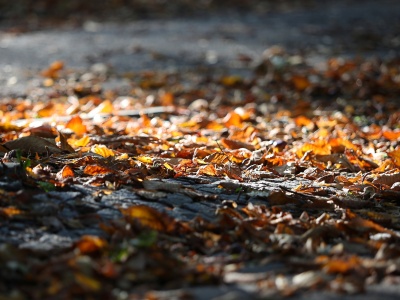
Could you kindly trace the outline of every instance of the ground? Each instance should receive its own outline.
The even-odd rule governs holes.
[[[109,14],[91,15],[81,6],[82,16],[72,16],[77,8],[70,8],[68,19],[63,19],[58,7],[43,19],[37,19],[35,7],[22,12],[11,10],[0,26],[1,163],[0,168],[0,236],[1,294],[6,299],[102,298],[129,299],[275,299],[279,298],[312,299],[394,299],[399,297],[399,173],[398,126],[400,25],[397,19],[400,4],[395,1],[328,1],[324,4],[300,1],[293,6],[289,4],[256,6],[250,1],[243,7],[222,7],[211,1],[196,12],[184,5],[173,8],[174,17],[169,16],[168,5],[161,4],[157,14],[141,18],[139,14],[119,10],[116,17]]]

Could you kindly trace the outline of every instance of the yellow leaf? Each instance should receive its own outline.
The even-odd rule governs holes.
[[[135,158],[137,159],[137,160],[143,163],[150,164],[154,163],[153,162],[153,158],[148,156],[140,156]]]
[[[75,273],[75,279],[78,284],[84,288],[88,289],[92,291],[96,291],[100,290],[101,286],[101,283],[97,280],[93,278],[91,278],[85,275],[79,273]]]
[[[129,157],[130,156],[126,153],[124,153],[115,158],[118,160],[127,160]]]
[[[163,164],[165,168],[170,170],[174,170],[172,166],[168,163],[167,162]]]
[[[95,153],[107,158],[107,157],[111,156],[115,156],[115,154],[113,150],[108,148],[104,145],[99,145],[97,144],[91,147],[91,152]]]
[[[85,147],[90,141],[90,137],[86,135],[81,138],[81,139],[70,141],[73,146],[78,148],[79,147]]]
[[[230,76],[225,76],[222,78],[221,79],[221,83],[224,85],[229,87],[237,85],[241,83],[242,83],[242,78],[239,76],[234,75]]]
[[[105,100],[88,113],[89,116],[95,116],[98,114],[109,114],[113,113],[114,109],[114,108],[110,100]]]

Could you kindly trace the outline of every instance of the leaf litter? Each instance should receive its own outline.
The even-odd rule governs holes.
[[[97,78],[95,86],[83,89],[78,76],[60,61],[55,62],[42,72],[42,90],[48,97],[31,102],[30,97],[1,100],[0,220],[3,234],[0,255],[1,296],[22,299],[83,298],[120,298],[127,294],[131,298],[156,299],[152,291],[194,286],[229,284],[256,291],[253,297],[290,296],[309,290],[321,290],[351,294],[363,292],[368,285],[397,277],[399,253],[399,123],[398,104],[400,67],[398,60],[350,59],[331,58],[322,70],[306,64],[291,64],[291,56],[282,49],[263,61],[251,78],[243,78],[234,74],[200,79],[198,74],[142,72],[126,75],[131,87],[129,94],[121,95],[116,91],[101,89],[107,78]],[[64,237],[62,246],[40,246],[48,235]],[[272,67],[277,58],[285,62],[282,68]]]

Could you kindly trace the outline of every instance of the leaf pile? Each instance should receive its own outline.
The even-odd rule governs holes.
[[[0,249],[0,290],[3,296],[17,295],[21,298],[88,298],[94,297],[123,299],[124,295],[154,299],[153,289],[172,289],[184,286],[230,284],[257,291],[258,296],[290,296],[305,290],[318,289],[348,293],[363,292],[366,285],[398,279],[400,167],[398,95],[400,91],[400,60],[331,59],[321,68],[308,65],[303,57],[290,55],[280,48],[273,48],[256,68],[251,78],[222,73],[210,75],[146,72],[124,75],[131,88],[128,93],[104,89],[102,85],[116,74],[78,74],[57,61],[42,72],[42,85],[24,99],[1,99],[0,128],[2,161],[0,167],[0,221],[6,230],[25,228],[25,234],[68,234],[74,229],[73,243],[49,247],[21,247],[20,242],[5,238]],[[139,200],[121,199],[116,204],[106,200],[119,192],[127,191]],[[179,217],[176,212],[185,208],[195,212],[191,218]],[[213,212],[208,215],[195,207],[207,208]],[[105,217],[105,210],[113,217]]]

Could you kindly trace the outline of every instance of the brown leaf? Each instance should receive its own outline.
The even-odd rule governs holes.
[[[293,75],[292,80],[292,82],[294,86],[297,90],[302,91],[304,90],[311,85],[309,81],[305,76],[299,75]]]
[[[270,195],[268,197],[268,202],[272,205],[283,205],[292,203],[299,204],[305,202],[298,198],[288,196],[285,192],[281,191],[272,191]]]
[[[216,165],[224,164],[228,162],[229,162],[229,158],[225,153],[217,152],[215,153],[214,153],[205,157],[203,160],[208,163],[209,163],[218,164]]]
[[[61,132],[57,132],[59,133],[59,140],[61,145],[60,145],[62,150],[63,150],[70,153],[74,153],[75,151],[69,144],[67,141],[67,139]]]
[[[10,150],[4,147],[4,146],[0,144],[0,153],[5,153],[9,151]]]
[[[400,182],[400,173],[394,173],[392,174],[383,174],[379,176],[372,181],[373,184],[382,184],[386,185],[391,186],[395,183]]]
[[[19,138],[18,139],[7,142],[3,145],[6,149],[11,150],[15,150],[19,149],[25,154],[36,154],[34,153],[42,154],[46,153],[51,154],[59,154],[63,152],[63,150],[59,148],[53,143],[44,138],[33,136],[29,136],[25,137]]]
[[[234,140],[224,138],[220,140],[221,144],[226,148],[231,149],[237,149],[244,148],[249,150],[252,151],[256,150],[254,145],[252,145],[252,144]]]

